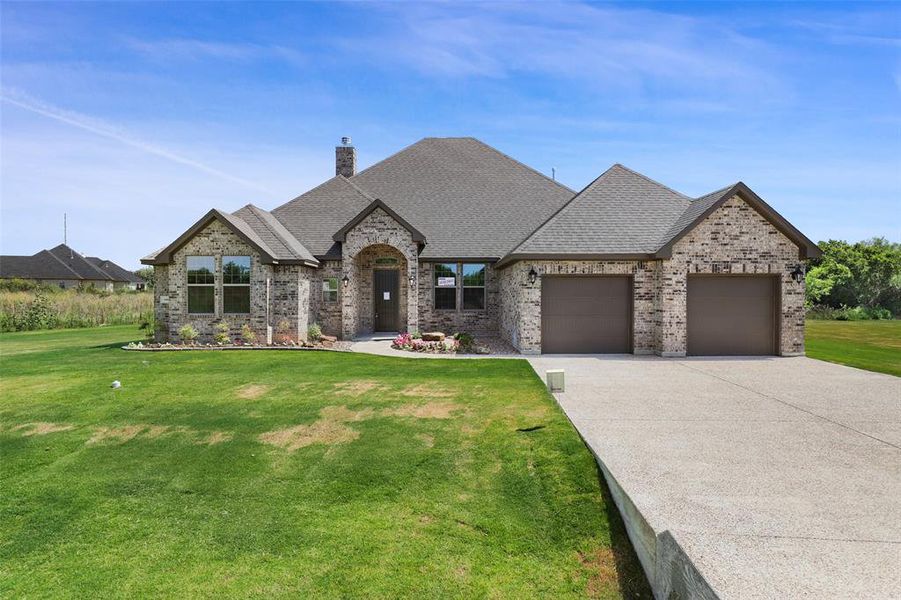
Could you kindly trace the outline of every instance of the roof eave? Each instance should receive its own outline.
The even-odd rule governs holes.
[[[638,261],[655,260],[654,253],[511,253],[502,258],[495,264],[495,268],[502,269],[516,262],[552,260],[554,261],[565,260],[613,261]]]
[[[171,244],[162,250],[150,261],[148,256],[140,260],[142,264],[159,265],[170,264],[171,256],[213,220],[217,220],[259,253],[260,262],[264,264],[275,264],[279,261],[267,251],[251,239],[230,221],[223,212],[216,209],[212,209],[195,223]]]

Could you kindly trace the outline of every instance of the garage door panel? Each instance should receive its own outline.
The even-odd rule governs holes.
[[[693,276],[688,279],[687,318],[687,350],[689,355],[770,355],[776,352],[776,278],[768,276]]]
[[[542,353],[626,353],[631,351],[631,319],[632,285],[630,277],[617,276],[613,277],[545,277],[542,281]]]

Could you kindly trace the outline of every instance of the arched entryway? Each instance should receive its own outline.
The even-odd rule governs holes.
[[[356,288],[357,300],[357,334],[369,334],[377,332],[398,332],[407,330],[409,285],[408,276],[408,261],[398,249],[386,244],[376,244],[364,248],[354,259],[359,277]]]

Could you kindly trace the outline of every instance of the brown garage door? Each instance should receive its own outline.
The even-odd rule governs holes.
[[[689,355],[775,355],[776,343],[776,278],[769,276],[689,276],[687,292],[687,351]]]
[[[542,353],[631,353],[631,323],[632,289],[631,277],[624,276],[587,277],[542,277]]]

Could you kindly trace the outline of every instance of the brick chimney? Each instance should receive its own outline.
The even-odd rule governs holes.
[[[336,175],[342,175],[345,177],[352,177],[356,171],[356,152],[350,137],[341,137],[341,145],[336,147],[336,166],[335,171]]]

